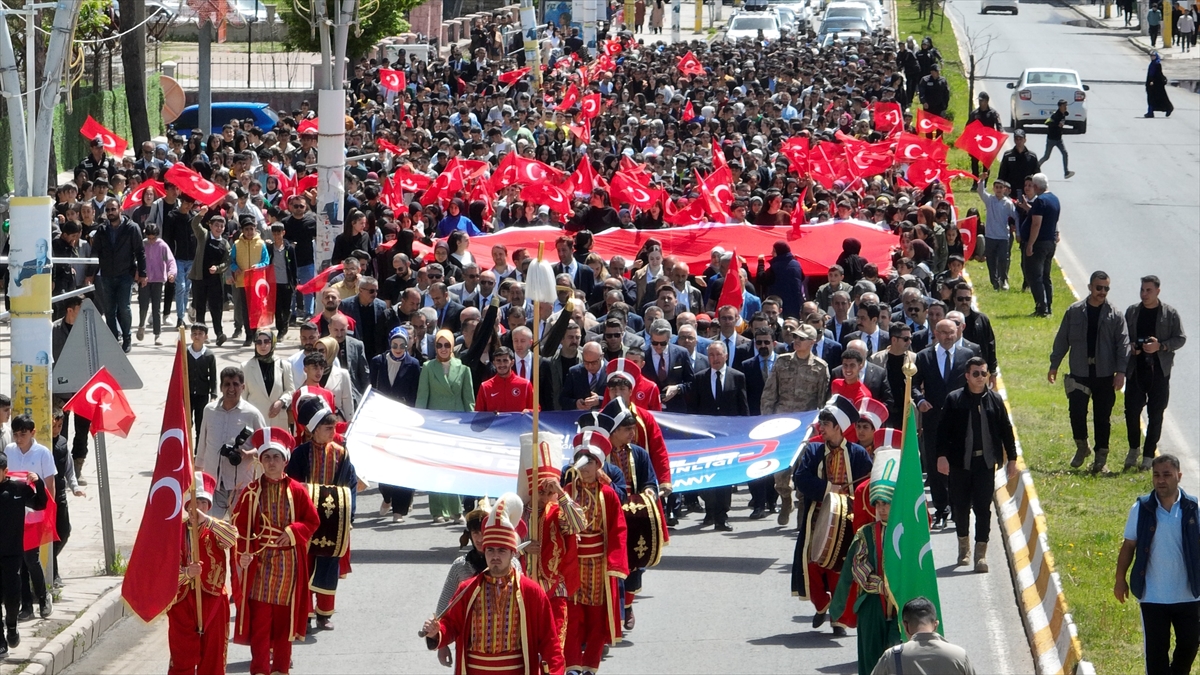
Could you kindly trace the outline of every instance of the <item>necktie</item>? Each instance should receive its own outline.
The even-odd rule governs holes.
[[[658,358],[658,378],[660,384],[665,384],[667,380],[667,372],[665,356],[660,355]]]
[[[867,347],[867,354],[868,356],[873,353],[872,340],[871,335],[865,335],[864,340]]]
[[[716,400],[722,388],[721,370],[716,371],[716,375],[714,393],[714,400]]]
[[[948,350],[945,353],[943,375],[943,381],[949,381],[952,365],[952,352]]]
[[[765,359],[760,359],[760,363],[764,380],[769,376],[769,361]]]
[[[521,378],[526,378],[525,369],[525,360],[522,358],[519,362],[519,373],[518,373]]]

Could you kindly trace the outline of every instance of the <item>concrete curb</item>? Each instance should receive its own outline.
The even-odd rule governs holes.
[[[118,583],[91,605],[62,632],[31,656],[28,663],[22,672],[31,675],[57,675],[81,658],[86,651],[91,648],[105,631],[122,618],[131,614],[121,597],[122,584]]]

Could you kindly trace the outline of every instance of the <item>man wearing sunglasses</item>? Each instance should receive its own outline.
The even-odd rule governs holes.
[[[1010,420],[1001,397],[988,387],[989,371],[986,360],[978,355],[967,360],[965,387],[956,390],[947,395],[937,436],[937,472],[948,477],[951,506],[958,539],[958,566],[970,564],[970,513],[974,511],[975,523],[974,571],[983,573],[988,571],[987,552],[992,515],[992,497],[995,487],[995,473],[1001,463],[1006,461],[1006,474],[1010,482],[1017,474],[1015,440]]]
[[[1094,271],[1088,283],[1089,296],[1071,305],[1064,314],[1053,344],[1047,378],[1052,385],[1056,382],[1059,367],[1069,351],[1069,373],[1065,379],[1070,423],[1077,450],[1070,466],[1080,468],[1092,450],[1088,444],[1087,416],[1089,399],[1092,403],[1095,438],[1095,457],[1090,470],[1094,473],[1104,472],[1108,452],[1111,427],[1110,418],[1117,391],[1123,388],[1130,350],[1127,326],[1122,313],[1107,299],[1111,283],[1109,275],[1103,271]]]

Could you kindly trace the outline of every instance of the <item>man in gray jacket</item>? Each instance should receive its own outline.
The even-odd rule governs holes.
[[[1071,462],[1072,467],[1079,468],[1092,451],[1088,445],[1087,418],[1089,398],[1093,406],[1093,423],[1095,434],[1095,456],[1091,470],[1095,474],[1104,470],[1109,451],[1110,417],[1115,401],[1115,392],[1124,386],[1129,357],[1129,339],[1125,319],[1107,299],[1111,280],[1106,272],[1096,271],[1090,276],[1088,297],[1071,305],[1064,314],[1053,344],[1047,380],[1052,384],[1056,382],[1059,366],[1070,351],[1069,373],[1064,379],[1068,401],[1070,422],[1077,451]]]
[[[1152,274],[1141,278],[1140,303],[1132,304],[1124,313],[1132,350],[1126,369],[1125,415],[1130,449],[1124,463],[1124,469],[1136,467],[1141,454],[1141,470],[1148,470],[1155,455],[1162,428],[1163,416],[1169,397],[1169,383],[1175,354],[1187,341],[1177,309],[1159,301],[1160,279]],[[1147,408],[1147,422],[1144,445],[1141,440],[1140,419],[1143,408]]]

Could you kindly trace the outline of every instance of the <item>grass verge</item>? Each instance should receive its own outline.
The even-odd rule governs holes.
[[[1015,246],[1009,292],[992,291],[984,263],[969,263],[981,310],[990,316],[997,337],[998,359],[1028,468],[1032,474],[1048,524],[1053,554],[1086,657],[1102,673],[1138,673],[1142,668],[1140,616],[1135,601],[1120,605],[1112,596],[1116,552],[1120,546],[1128,510],[1135,499],[1150,489],[1146,473],[1120,473],[1127,447],[1123,395],[1119,394],[1114,408],[1109,465],[1118,471],[1097,476],[1068,466],[1074,452],[1063,387],[1046,382],[1050,348],[1063,311],[1075,300],[1057,263],[1053,267],[1056,316],[1047,320],[1030,316],[1034,306],[1030,294],[1019,292],[1023,278]],[[959,130],[965,125],[969,109],[967,81],[950,20],[937,16],[929,30],[911,0],[897,1],[898,38],[930,36],[942,54],[952,96],[949,114]],[[981,205],[967,180],[955,180],[959,213]],[[969,158],[964,151],[951,148],[947,161],[952,168],[969,169]],[[957,136],[957,131],[946,139],[950,145]]]

